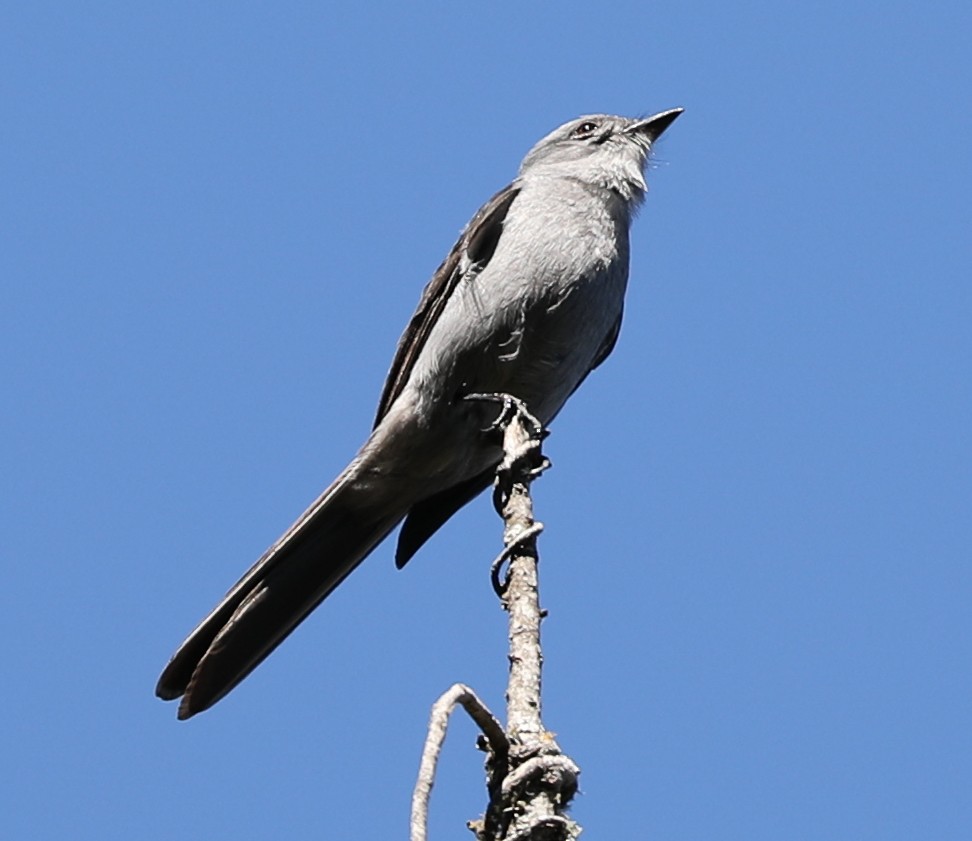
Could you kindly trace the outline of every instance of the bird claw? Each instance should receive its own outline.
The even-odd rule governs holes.
[[[505,431],[506,427],[518,416],[531,428],[531,437],[543,440],[549,434],[540,422],[528,409],[524,401],[512,395],[504,393],[470,393],[462,397],[463,400],[474,402],[484,402],[500,404],[501,408],[499,413],[495,420],[482,431],[488,433]]]

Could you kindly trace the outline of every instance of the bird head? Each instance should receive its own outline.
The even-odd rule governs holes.
[[[525,157],[520,169],[520,178],[538,177],[570,177],[594,186],[615,191],[628,204],[638,204],[647,188],[644,177],[644,169],[654,142],[682,112],[683,108],[673,108],[642,119],[600,114],[583,116],[562,125],[540,140]]]

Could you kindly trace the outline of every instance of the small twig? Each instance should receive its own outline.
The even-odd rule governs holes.
[[[570,799],[576,791],[580,768],[568,757],[559,753],[537,756],[529,759],[507,775],[502,784],[503,793],[508,794],[531,781],[540,780],[567,795],[566,800]]]
[[[421,760],[418,778],[413,793],[410,826],[410,841],[427,841],[428,808],[438,760],[445,739],[449,717],[457,705],[461,705],[480,728],[494,757],[504,763],[509,750],[509,744],[502,726],[471,688],[462,684],[455,684],[441,696],[432,707],[429,726]]]
[[[494,592],[501,600],[505,600],[507,584],[500,581],[500,575],[503,565],[510,555],[526,541],[539,535],[543,531],[544,525],[539,522],[534,522],[534,524],[518,535],[493,561],[490,568],[490,577]]]

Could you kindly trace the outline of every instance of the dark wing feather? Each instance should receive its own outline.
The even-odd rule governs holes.
[[[395,559],[396,566],[400,569],[410,560],[426,541],[460,509],[488,487],[493,480],[495,468],[490,467],[487,471],[438,493],[413,506],[405,520],[399,535]]]
[[[502,226],[510,206],[521,188],[515,182],[493,196],[474,216],[424,290],[417,308],[400,340],[380,398],[374,426],[382,420],[392,404],[404,389],[416,361],[438,317],[456,286],[469,269],[482,270],[492,257],[502,232]]]
[[[604,339],[591,366],[590,371],[592,371],[605,361],[615,348],[620,332],[623,314],[623,308],[617,318],[611,330]]]
[[[575,386],[570,395],[573,395],[591,372],[603,363],[613,351],[619,336],[622,322],[623,310],[621,311],[611,329],[602,342],[588,371]]]

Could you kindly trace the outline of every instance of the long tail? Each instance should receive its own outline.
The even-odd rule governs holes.
[[[275,544],[252,567],[181,645],[159,678],[155,694],[168,701],[183,696],[177,715],[183,720],[207,709],[229,692],[269,655],[328,594],[332,592],[394,527],[408,510],[408,502],[395,498],[395,489],[372,471],[364,470],[358,457]]]

